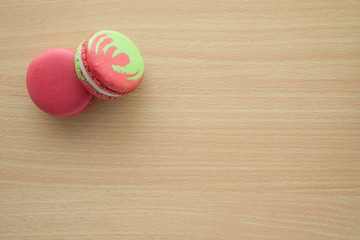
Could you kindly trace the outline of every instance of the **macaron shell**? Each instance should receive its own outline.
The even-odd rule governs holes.
[[[99,92],[88,83],[82,73],[79,67],[79,60],[76,54],[75,59],[75,66],[78,77],[81,81],[80,81],[84,88],[90,93],[96,97],[106,100],[111,100],[116,98],[117,97],[113,97],[105,95]]]
[[[142,79],[144,74],[144,63],[140,52],[133,42],[125,36],[117,32],[109,30],[104,30],[95,33],[89,37],[85,49],[85,60],[88,67],[103,87],[111,91],[122,95],[130,93],[138,86]]]
[[[81,85],[76,74],[74,63],[75,53],[73,50],[61,48],[55,48],[44,52],[35,57],[28,67],[26,78],[27,88],[32,101],[43,111],[51,115],[59,117],[68,117],[76,115],[82,112],[90,105],[93,100],[93,96]]]
[[[81,60],[83,63],[85,70],[89,76],[90,76],[97,87],[104,91],[112,94],[119,95],[119,94],[115,92],[108,89],[100,83],[92,72],[88,67],[88,66],[84,52],[86,47],[82,45],[86,42],[80,45],[76,53],[75,58],[75,67],[78,78],[83,86],[93,95],[99,98],[107,100],[110,100],[122,97],[120,96],[117,97],[113,96],[109,96],[101,93],[94,88],[87,80],[81,70],[79,62],[79,53],[80,51]]]
[[[76,52],[75,57],[75,67],[78,78],[83,86],[88,92],[97,97],[99,97],[99,95],[100,93],[95,90],[97,89],[95,89],[89,84],[84,76],[81,71],[79,64],[78,52]]]

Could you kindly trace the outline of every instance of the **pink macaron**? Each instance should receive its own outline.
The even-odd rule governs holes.
[[[44,52],[35,57],[30,64],[27,71],[26,80],[28,92],[33,102],[43,111],[51,115],[59,117],[68,117],[76,115],[82,112],[90,105],[93,100],[93,95],[86,90],[79,81],[76,72],[74,64],[75,57],[75,53],[73,50],[61,48],[54,48]]]

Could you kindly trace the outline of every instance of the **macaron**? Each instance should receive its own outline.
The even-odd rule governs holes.
[[[75,65],[77,76],[88,91],[97,97],[104,99],[114,99],[133,92],[142,80],[144,75],[144,62],[141,53],[134,43],[130,39],[118,32],[110,30],[103,30],[94,33],[87,37],[85,41],[78,47],[75,59]]]
[[[55,48],[46,51],[40,54],[33,59],[28,68],[26,76],[26,81],[28,92],[33,102],[43,111],[53,116],[60,117],[68,117],[76,115],[82,112],[90,105],[94,98],[94,96],[87,91],[78,80],[74,64],[75,55],[75,51],[69,49],[59,48]]]

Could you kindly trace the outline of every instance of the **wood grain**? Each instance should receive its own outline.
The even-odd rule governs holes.
[[[322,239],[360,239],[360,1],[321,1],[106,1],[19,1],[1,0],[0,79],[0,239],[96,239]],[[27,93],[25,79],[28,64],[39,53],[53,47],[76,48],[89,33],[101,29],[113,29],[126,34],[139,46],[145,60],[146,71],[144,80],[134,94],[115,101],[96,100],[88,110],[79,116],[65,119],[49,117],[34,106]]]

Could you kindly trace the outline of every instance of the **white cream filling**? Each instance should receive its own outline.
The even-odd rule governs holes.
[[[81,54],[81,49],[82,45],[81,43],[77,52],[78,52],[78,56],[79,66],[82,73],[86,80],[94,89],[100,93],[101,93],[108,96],[115,97],[120,97],[123,95],[115,95],[107,92],[100,88],[92,79],[87,73],[82,61]]]

